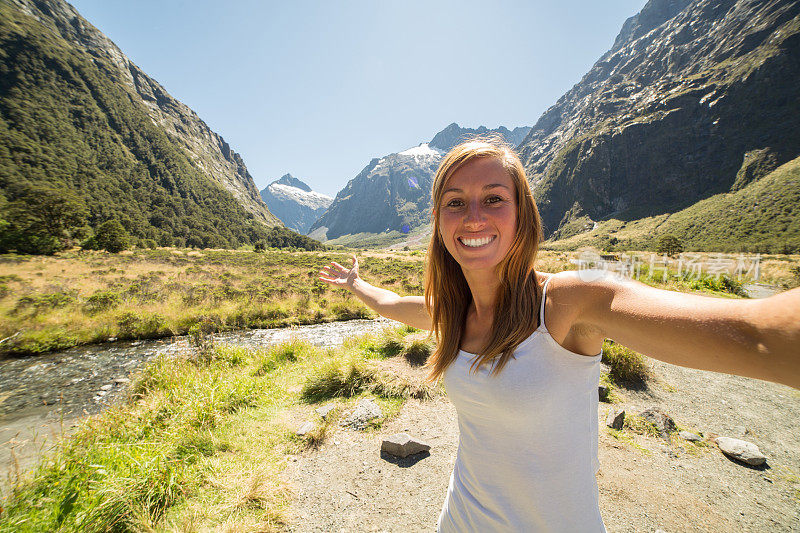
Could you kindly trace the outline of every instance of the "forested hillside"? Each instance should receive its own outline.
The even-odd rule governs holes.
[[[161,245],[209,247],[231,247],[267,240],[269,227],[279,223],[262,204],[264,216],[247,209],[233,194],[203,172],[178,139],[156,125],[139,99],[119,79],[118,67],[100,54],[91,54],[8,2],[0,2],[0,191],[3,208],[0,223],[5,248],[16,249],[15,241],[38,238],[51,209],[67,211],[72,215],[63,218],[60,237],[77,241],[86,237],[104,222],[116,218],[135,240],[150,240]],[[87,24],[76,16],[72,23]]]

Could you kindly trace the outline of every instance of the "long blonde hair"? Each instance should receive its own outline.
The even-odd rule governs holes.
[[[434,381],[442,377],[445,370],[457,357],[472,295],[460,266],[447,250],[440,234],[439,214],[446,183],[452,174],[467,163],[477,158],[495,158],[500,160],[515,184],[517,204],[517,226],[515,238],[507,254],[497,267],[501,283],[491,331],[487,344],[472,364],[473,372],[482,365],[495,360],[492,375],[499,373],[520,343],[533,333],[536,328],[541,291],[534,268],[534,263],[542,235],[541,219],[522,165],[516,154],[499,139],[468,141],[455,147],[445,156],[436,173],[432,188],[432,218],[433,232],[427,255],[425,290],[425,305],[432,319],[437,348],[426,363],[429,373],[428,379]]]

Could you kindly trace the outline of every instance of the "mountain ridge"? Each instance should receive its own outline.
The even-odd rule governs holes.
[[[73,196],[86,206],[88,227],[74,233],[73,239],[116,218],[137,243],[205,247],[235,247],[269,239],[271,228],[281,224],[263,202],[240,156],[191,111],[138,69],[109,40],[78,15],[72,7],[58,0],[0,1],[0,202],[14,206],[31,198]],[[4,246],[34,230],[15,218],[3,233]],[[153,91],[151,99],[147,102],[145,87]]]
[[[331,240],[342,236],[363,233],[380,233],[393,230],[406,233],[430,222],[430,194],[432,179],[444,154],[458,143],[474,136],[487,135],[501,135],[510,144],[524,137],[530,128],[520,127],[509,130],[502,126],[494,130],[482,126],[478,128],[462,128],[456,123],[452,123],[432,137],[432,141],[378,158],[374,158],[352,179],[337,194],[328,210],[314,223],[309,231],[309,236],[321,240]]]
[[[116,66],[116,71],[105,71],[113,80],[121,83],[139,96],[153,122],[171,136],[180,140],[183,148],[188,152],[199,169],[230,192],[241,204],[259,220],[272,226],[278,221],[268,211],[260,200],[257,188],[242,159],[219,134],[211,130],[205,122],[190,108],[170,95],[161,84],[149,76],[126,56],[118,46],[83,17],[72,5],[60,0],[10,0],[9,3],[33,18],[56,35],[83,49],[96,60],[105,60]]]

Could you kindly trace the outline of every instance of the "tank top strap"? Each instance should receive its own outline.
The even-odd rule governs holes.
[[[545,324],[545,304],[546,292],[548,284],[552,278],[556,274],[552,274],[544,281],[541,299],[539,318],[540,322],[540,327],[543,331],[547,332],[548,331]]]

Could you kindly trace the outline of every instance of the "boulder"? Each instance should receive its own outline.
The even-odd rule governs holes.
[[[715,441],[722,452],[728,456],[753,466],[763,465],[766,461],[766,456],[764,456],[756,445],[747,441],[729,437],[718,437]]]
[[[425,442],[415,438],[405,433],[400,433],[389,436],[383,439],[380,451],[384,451],[392,455],[402,458],[418,453],[427,452],[430,450],[431,446]]]
[[[608,401],[608,396],[610,391],[609,387],[608,387],[604,385],[599,385],[598,388],[599,401],[605,402]]]
[[[606,421],[606,425],[609,427],[620,431],[623,427],[625,416],[625,410],[619,411],[615,409],[611,409],[608,414]]]
[[[645,420],[654,424],[660,434],[665,440],[670,441],[670,433],[676,431],[677,427],[673,419],[668,415],[656,407],[651,407],[640,413],[640,416]]]
[[[330,403],[332,404],[327,404],[318,408],[315,410],[318,415],[322,417],[323,420],[326,420],[328,415],[329,415],[332,410],[335,409],[335,404]]]
[[[364,398],[359,403],[355,409],[339,424],[342,426],[349,427],[360,430],[366,428],[371,420],[378,418],[382,416],[382,411],[378,405],[370,399]]]

